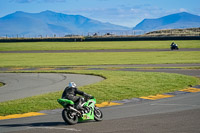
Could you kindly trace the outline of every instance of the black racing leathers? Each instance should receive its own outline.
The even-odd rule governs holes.
[[[67,99],[72,100],[75,104],[75,105],[78,109],[82,101],[80,100],[83,99],[79,96],[75,96],[78,94],[84,96],[89,96],[87,94],[82,91],[78,90],[77,88],[67,87],[66,87],[62,95],[63,100],[64,99]]]

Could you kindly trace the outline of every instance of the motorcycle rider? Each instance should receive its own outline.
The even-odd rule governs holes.
[[[80,96],[75,96],[78,94],[84,96],[84,97],[93,98],[93,96],[87,94],[82,91],[78,90],[78,88],[77,88],[75,83],[73,82],[69,82],[69,85],[67,86],[63,92],[62,97],[62,99],[67,99],[72,100],[75,104],[75,108],[79,110],[82,110],[83,109],[81,105],[82,101],[83,103],[83,98]]]
[[[178,45],[173,42],[172,42],[170,46],[171,46],[171,50],[176,49],[178,50]]]

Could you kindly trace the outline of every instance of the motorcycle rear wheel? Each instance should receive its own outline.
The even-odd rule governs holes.
[[[76,115],[71,114],[74,113],[65,109],[62,111],[62,117],[65,122],[71,125],[73,125],[77,123],[78,121],[78,116]]]
[[[103,119],[103,114],[101,110],[97,108],[95,108],[94,111],[94,119],[97,121],[102,121]]]

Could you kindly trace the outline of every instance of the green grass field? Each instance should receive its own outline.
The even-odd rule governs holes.
[[[112,64],[160,64],[193,63],[200,63],[200,52],[198,51],[188,52],[190,51],[169,51],[165,52],[120,52],[92,53],[4,53],[0,54],[0,67],[27,67],[31,66],[32,67],[39,66],[44,67],[53,66],[86,65],[91,65]]]
[[[173,41],[111,41],[107,42],[29,42],[9,43],[0,43],[0,51],[17,51],[36,50],[89,50],[116,49],[169,49],[172,42]],[[193,40],[189,41],[175,41],[179,46],[181,48],[200,48],[200,40]]]
[[[4,85],[4,84],[0,82],[0,87]]]

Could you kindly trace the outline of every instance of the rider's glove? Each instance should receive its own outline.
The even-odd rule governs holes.
[[[91,99],[94,97],[86,93],[84,93],[84,96]]]
[[[88,95],[86,96],[90,99],[93,99],[94,97],[90,95]]]
[[[90,96],[90,99],[94,99],[94,96]]]

